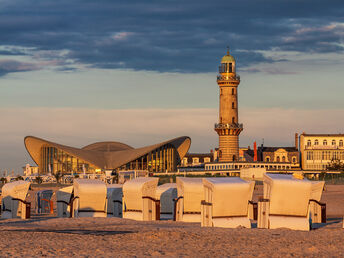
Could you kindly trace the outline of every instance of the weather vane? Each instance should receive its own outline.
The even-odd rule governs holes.
[[[227,46],[227,55],[229,55],[229,46]]]

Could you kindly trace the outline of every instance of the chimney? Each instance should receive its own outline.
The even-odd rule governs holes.
[[[295,133],[295,147],[298,151],[298,144],[299,146],[298,139],[298,133]]]
[[[257,145],[255,140],[254,145],[254,162],[258,161],[257,160]]]

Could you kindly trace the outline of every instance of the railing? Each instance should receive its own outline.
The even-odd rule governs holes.
[[[225,124],[221,123],[215,123],[215,129],[243,129],[243,124],[236,123],[228,124],[230,123]]]
[[[238,75],[232,76],[228,76],[218,75],[217,78],[218,81],[229,80],[233,80],[240,81],[240,76]]]

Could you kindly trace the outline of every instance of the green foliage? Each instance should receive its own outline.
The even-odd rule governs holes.
[[[5,177],[1,177],[3,178],[0,178],[1,183],[3,184],[7,183],[7,179]]]
[[[332,159],[327,166],[327,170],[335,171],[339,171],[344,172],[344,163],[342,162],[338,159]]]
[[[80,175],[76,174],[75,173],[74,178],[79,178],[79,176]]]
[[[43,178],[39,176],[38,175],[35,179],[35,180],[37,184],[41,184],[43,182]]]
[[[24,178],[23,177],[19,175],[19,176],[16,177],[16,181],[24,180]]]

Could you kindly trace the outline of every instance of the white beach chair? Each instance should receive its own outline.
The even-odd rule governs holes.
[[[272,229],[281,228],[287,228],[297,230],[303,230],[307,231],[310,230],[310,204],[312,199],[317,191],[312,191],[320,186],[306,179],[299,179],[295,178],[291,175],[270,174],[266,174],[263,179],[264,187],[264,199],[258,201],[258,228],[268,228]]]
[[[123,186],[123,218],[132,219],[136,220],[143,221],[159,220],[160,216],[160,211],[159,202],[156,198],[156,190],[159,178],[147,177],[141,177],[139,178],[133,179],[125,182]]]
[[[122,198],[123,194],[122,189],[122,185],[120,184],[109,184],[111,185],[107,185],[107,215],[113,217],[122,217]]]
[[[2,188],[2,193],[1,214],[1,218],[7,219],[12,218],[20,218],[25,219],[30,218],[31,203],[25,201],[31,183],[26,181],[16,181],[5,184]]]
[[[72,217],[71,211],[71,207],[72,203],[71,201],[73,196],[73,186],[70,186],[59,189],[56,193],[57,207],[57,216],[60,217]]]
[[[73,184],[74,191],[73,204],[72,208],[74,213],[72,213],[73,217],[107,217],[107,190],[106,185],[103,181],[99,180],[87,179],[74,179]]]
[[[326,205],[327,204],[320,202],[324,187],[325,183],[325,181],[311,181],[312,183],[312,188],[310,204],[310,214],[312,223],[326,223]]]
[[[175,200],[175,221],[194,222],[201,222],[201,201],[204,200],[204,194],[202,178],[197,178],[177,177],[176,180],[178,197]]]
[[[225,177],[221,178],[209,178],[203,179],[204,193],[204,199],[201,203],[201,226],[206,227],[216,227],[235,228],[240,226],[248,228],[251,228],[251,224],[249,216],[249,205],[252,198],[255,182],[253,181],[249,182],[239,178],[240,177]]]
[[[171,221],[174,217],[174,204],[173,200],[178,197],[177,196],[177,185],[174,183],[166,183],[157,187],[156,194],[156,199],[160,200],[160,219],[171,219]]]

